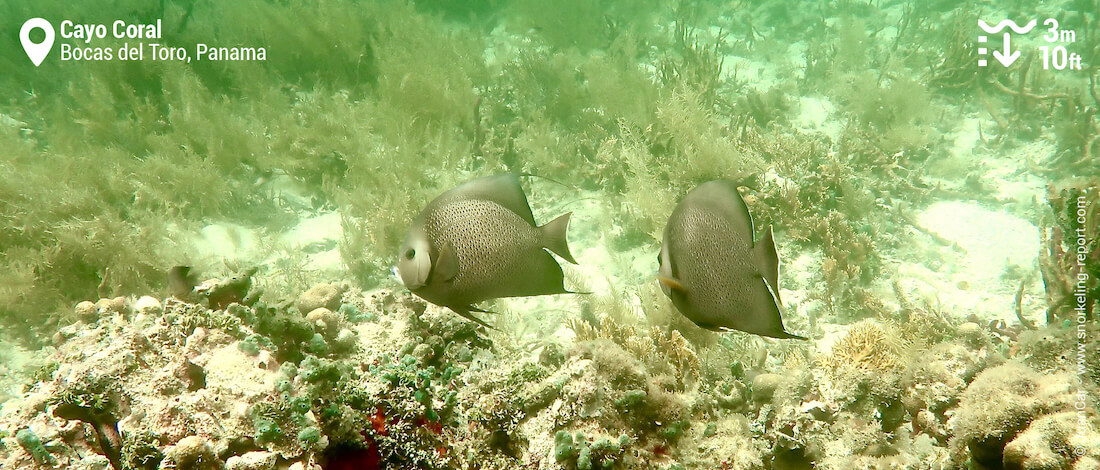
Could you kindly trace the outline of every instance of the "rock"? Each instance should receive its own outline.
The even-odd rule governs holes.
[[[75,313],[79,319],[87,323],[95,322],[98,317],[98,309],[95,303],[88,301],[82,301],[75,306]]]
[[[956,334],[968,346],[974,348],[978,348],[988,341],[988,338],[980,325],[973,322],[964,322],[957,327]]]
[[[819,400],[814,400],[802,403],[799,407],[799,411],[801,412],[810,414],[816,421],[831,422],[838,408],[835,404],[828,404]]]
[[[730,390],[728,394],[720,394],[717,399],[717,405],[725,409],[732,410],[740,409],[739,408],[746,404],[746,393],[745,386],[739,381],[735,381],[730,385]]]
[[[252,451],[239,456],[230,457],[226,463],[226,470],[270,470],[274,468],[277,460],[275,453],[263,451]]]
[[[776,390],[784,381],[783,376],[778,374],[766,373],[757,375],[753,380],[752,385],[752,400],[759,404],[770,402]]]
[[[238,303],[249,306],[257,300],[256,292],[251,292],[253,284],[252,277],[257,272],[257,268],[251,268],[219,281],[211,287],[205,289],[206,283],[195,290],[204,294],[208,299],[209,305],[212,310],[222,310],[234,303]]]
[[[351,350],[359,343],[359,339],[355,332],[349,329],[345,328],[340,330],[333,341],[333,345],[340,350]]]
[[[1030,426],[1005,445],[1003,453],[1003,463],[1006,468],[1013,468],[1033,470],[1053,470],[1069,468],[1075,456],[1071,453],[1055,451],[1069,447],[1085,449],[1091,438],[1096,440],[1096,435],[1091,436],[1081,435],[1083,442],[1073,443],[1067,442],[1067,438],[1077,435],[1075,412],[1068,411],[1041,417],[1032,422]]]
[[[954,415],[947,422],[951,436],[949,444],[958,464],[962,464],[966,452],[970,453],[970,460],[985,467],[1000,468],[1009,460],[1005,453],[1009,444],[1032,426],[1037,426],[1033,432],[1043,429],[1055,429],[1054,423],[1041,424],[1052,418],[1040,416],[1054,412],[1073,412],[1076,387],[1072,374],[1064,373],[1043,375],[1020,363],[1011,361],[1002,365],[983,370],[959,396]],[[1025,437],[1015,446],[1013,459],[1040,458],[1031,450],[1035,444],[1028,442],[1040,437]],[[1048,468],[1041,466],[1010,466],[1007,468]],[[1059,444],[1052,437],[1050,445]],[[1041,431],[1047,436],[1053,431]],[[1069,468],[1056,466],[1052,468]]]
[[[306,320],[314,327],[314,331],[322,334],[325,338],[330,340],[335,339],[337,335],[344,325],[341,316],[329,308],[324,307],[320,307],[310,311],[306,316]]]
[[[262,369],[274,371],[278,370],[279,363],[271,352],[267,350],[261,350],[257,356],[256,362],[258,367]]]
[[[544,366],[555,369],[561,366],[565,360],[565,356],[560,346],[554,343],[548,343],[543,348],[539,355],[539,363]]]
[[[322,283],[313,287],[301,294],[296,304],[299,311],[305,313],[323,307],[333,311],[339,310],[344,289],[334,284]]]
[[[296,462],[290,466],[288,470],[321,470],[321,466],[316,464],[310,464],[308,465],[302,462]]]
[[[206,439],[198,436],[188,436],[177,442],[167,453],[168,457],[176,464],[176,468],[180,470],[211,470],[218,469],[221,465],[221,461],[217,458],[211,445]]]
[[[107,303],[107,310],[114,313],[127,313],[129,309],[129,305],[128,298],[123,296],[119,296],[109,300]]]
[[[142,296],[134,303],[134,309],[137,313],[150,316],[155,315],[160,315],[163,311],[163,307],[157,298],[150,296]]]
[[[185,340],[185,346],[188,351],[198,351],[207,339],[208,335],[208,331],[202,327],[197,327]]]
[[[957,335],[963,337],[975,335],[980,333],[981,326],[976,323],[967,321],[961,324],[957,327],[956,332]]]

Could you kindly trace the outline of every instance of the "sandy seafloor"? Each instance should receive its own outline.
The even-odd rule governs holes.
[[[301,433],[322,427],[331,397],[315,390],[301,363],[295,375],[262,344],[257,353],[241,345],[250,333],[231,333],[216,325],[166,321],[166,312],[183,319],[191,308],[155,292],[155,303],[138,292],[119,301],[88,299],[81,322],[62,328],[52,346],[31,353],[6,344],[0,377],[0,468],[111,468],[94,423],[60,418],[51,412],[64,394],[108,395],[124,439],[149,434],[163,462],[143,461],[144,468],[214,468],[249,469],[377,468],[375,456],[392,459],[390,468],[913,468],[998,468],[973,462],[971,455],[996,438],[1017,469],[1100,469],[1096,383],[1082,383],[1066,371],[1073,343],[1062,328],[1007,334],[996,324],[1017,325],[1016,294],[1024,278],[1020,315],[1043,326],[1047,304],[1038,264],[1043,197],[1048,182],[1028,169],[1028,162],[1048,160],[1057,149],[1040,139],[999,154],[979,144],[978,129],[995,127],[988,114],[960,108],[938,126],[955,129],[933,146],[948,159],[975,161],[988,190],[979,201],[947,196],[913,209],[910,219],[891,226],[898,248],[884,248],[882,274],[867,288],[889,303],[882,310],[912,309],[924,319],[841,321],[819,296],[823,254],[790,244],[783,227],[775,227],[787,330],[811,338],[805,342],[778,342],[735,333],[688,338],[649,331],[638,292],[655,286],[656,253],[649,247],[613,251],[611,239],[624,229],[614,224],[605,193],[576,190],[535,178],[525,182],[536,219],[542,223],[565,211],[574,212],[568,238],[579,265],[564,267],[573,286],[592,293],[487,302],[487,320],[500,330],[477,332],[453,313],[415,300],[394,280],[364,291],[347,279],[338,248],[343,229],[338,211],[312,211],[308,195],[288,181],[274,181],[270,190],[301,208],[297,225],[281,234],[224,221],[189,234],[195,259],[211,264],[265,266],[254,282],[268,288],[284,286],[278,267],[292,259],[311,281],[333,283],[344,289],[341,302],[371,318],[352,321],[338,307],[306,319],[331,349],[349,343],[345,352],[321,355],[351,368],[345,379],[368,404],[346,413],[360,429],[325,428],[320,439]],[[844,131],[827,96],[802,96],[793,101],[791,128],[833,139]],[[781,81],[775,64],[797,61],[803,53],[796,42],[786,57],[764,62],[730,55],[725,64],[762,91]],[[569,322],[580,320],[586,304],[615,303],[621,329],[581,338]],[[368,444],[354,466],[337,467],[328,434],[359,433]],[[269,403],[281,436],[261,440],[256,403]],[[948,188],[962,188],[969,173],[944,171],[927,179]],[[282,401],[311,395],[321,397],[296,414],[280,409]],[[1081,430],[1075,408],[1077,390],[1089,391]],[[194,389],[188,363],[203,369],[204,384]],[[50,372],[34,381],[20,370],[44,367]],[[743,365],[740,377],[728,371],[733,359]],[[417,378],[431,364],[429,386]],[[1096,368],[1095,343],[1090,343],[1091,367]],[[281,297],[296,299],[302,292],[284,292]],[[442,371],[460,367],[458,378]]]

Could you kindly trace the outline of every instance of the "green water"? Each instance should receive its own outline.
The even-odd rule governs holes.
[[[214,468],[249,452],[272,452],[282,469],[297,463],[331,468],[1093,468],[1100,466],[1096,302],[1100,295],[1100,194],[1099,5],[1096,1],[1020,2],[846,2],[436,1],[169,1],[1,2],[0,17],[0,467],[111,468],[95,426],[57,417],[55,410],[76,400],[118,420],[120,459],[127,468]],[[412,219],[438,194],[474,178],[508,172],[525,174],[522,184],[538,224],[572,211],[568,240],[578,265],[561,262],[570,294],[485,301],[487,330],[411,295],[392,271]],[[669,303],[656,280],[662,235],[676,202],[697,185],[717,178],[736,182],[755,223],[757,240],[770,225],[782,264],[778,284],[787,331],[810,339],[774,341],[739,332],[715,333],[699,328]],[[246,308],[199,295],[171,305],[168,270],[191,265],[200,283],[253,269]],[[307,317],[298,296],[317,283],[336,283],[345,294],[327,313]],[[55,37],[41,65],[33,65],[19,37],[25,20],[47,19],[53,32],[29,34],[32,43]],[[1037,21],[1029,33],[984,33],[977,23]],[[213,452],[190,463],[175,444],[196,434]],[[161,308],[140,312],[140,296],[156,297]],[[207,372],[200,387],[181,357]],[[25,428],[41,437],[47,456],[31,444]],[[181,408],[168,420],[165,405],[183,399]]]

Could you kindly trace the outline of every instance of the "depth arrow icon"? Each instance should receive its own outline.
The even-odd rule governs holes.
[[[992,54],[1003,66],[1008,67],[1021,55],[1021,51],[1015,51],[1010,53],[1010,33],[1005,32],[1004,35],[1004,52],[994,50]]]

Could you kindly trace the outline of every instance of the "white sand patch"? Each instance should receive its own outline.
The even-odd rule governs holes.
[[[820,133],[826,135],[833,141],[838,141],[843,128],[841,119],[830,119],[835,110],[835,105],[823,97],[809,97],[804,96],[797,99],[797,113],[791,120],[791,124],[795,129],[807,133]]]
[[[746,83],[748,87],[764,92],[781,83],[776,74],[776,65],[770,62],[755,60],[735,55],[728,55],[723,57],[722,80],[731,80],[735,79]]]
[[[206,226],[201,229],[197,238],[193,242],[193,255],[200,259],[209,258],[220,261],[224,260],[229,261],[254,258],[260,255],[260,238],[255,229],[251,229],[240,225],[229,223],[214,223]]]
[[[259,265],[264,264],[277,265],[282,259],[295,259],[294,264],[303,271],[322,272],[336,272],[344,269],[339,249],[339,241],[344,236],[340,215],[335,212],[326,212],[299,219],[298,224],[284,232],[270,233],[260,227],[252,228],[228,222],[212,223],[202,228],[190,240],[191,261],[214,267],[222,265]]]
[[[1040,140],[1023,144],[998,159],[995,165],[991,164],[983,175],[983,179],[988,182],[987,186],[995,189],[997,199],[1017,201],[1024,204],[1033,204],[1038,197],[1040,201],[1045,191],[1046,180],[1030,172],[1029,165],[1046,161],[1053,157],[1057,150],[1053,141]]]
[[[952,155],[956,157],[971,157],[974,153],[976,147],[981,140],[981,120],[973,117],[963,119],[955,128],[955,131],[945,135],[945,139],[953,143],[949,150]]]
[[[285,250],[298,252],[306,254],[306,261],[304,269],[318,271],[340,271],[343,266],[337,243],[343,235],[343,231],[340,215],[334,211],[307,218],[301,219],[295,227],[280,235],[279,240]]]
[[[334,212],[330,212],[303,219],[293,228],[282,234],[281,241],[286,244],[288,248],[302,248],[310,245],[334,241],[339,238],[342,232],[341,220],[339,214]]]
[[[1038,228],[1030,222],[1012,215],[987,209],[975,203],[954,201],[945,201],[934,204],[917,216],[918,223],[925,229],[955,244],[955,247],[935,246],[938,253],[912,258],[927,260],[922,263],[902,262],[898,269],[899,278],[918,282],[917,289],[928,303],[938,304],[944,311],[957,317],[975,314],[985,319],[998,318],[1015,322],[1014,299],[1019,280],[1004,273],[1012,271],[1034,274],[1029,290],[1037,293],[1037,258],[1040,248],[1040,236]]]
[[[232,394],[249,398],[261,397],[270,392],[278,376],[276,372],[261,368],[257,363],[257,359],[244,354],[238,347],[238,341],[233,343],[205,353],[196,359],[196,363],[202,363],[206,374],[206,387],[221,392],[230,391]]]

